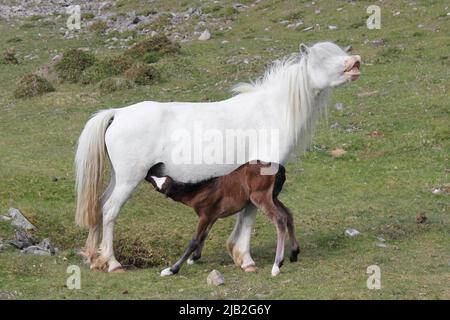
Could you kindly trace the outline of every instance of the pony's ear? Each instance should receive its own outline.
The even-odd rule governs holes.
[[[302,42],[299,46],[299,50],[301,54],[305,55],[309,54],[309,48],[303,43]]]
[[[347,53],[350,53],[351,52],[353,48],[352,49],[352,45],[347,45],[349,46],[344,47],[344,51]]]

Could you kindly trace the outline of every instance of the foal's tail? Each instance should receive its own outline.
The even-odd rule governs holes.
[[[114,108],[100,111],[94,115],[86,124],[79,138],[75,159],[76,173],[76,182],[77,204],[75,219],[77,224],[81,227],[92,227],[97,225],[101,216],[100,199],[100,194],[102,183],[103,171],[106,154],[105,135],[106,130],[113,119],[115,112]]]

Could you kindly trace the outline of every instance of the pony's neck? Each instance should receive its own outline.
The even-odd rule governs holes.
[[[324,90],[320,91],[312,88],[308,77],[307,62],[306,58],[301,58],[299,62],[288,66],[284,71],[283,75],[280,79],[277,95],[281,101],[285,101],[282,107],[283,108],[282,129],[285,133],[285,137],[288,144],[289,156],[295,156],[305,151],[311,143],[314,128],[320,114],[326,112],[326,106],[329,95],[329,90]]]

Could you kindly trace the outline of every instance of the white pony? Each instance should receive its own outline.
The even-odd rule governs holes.
[[[121,270],[121,264],[116,260],[113,250],[113,227],[120,210],[138,184],[142,181],[153,166],[164,163],[164,175],[183,182],[195,182],[206,178],[227,174],[245,162],[256,159],[285,164],[289,158],[307,146],[314,122],[321,111],[325,109],[331,89],[358,78],[361,59],[358,55],[350,56],[338,46],[329,42],[322,42],[310,47],[300,44],[300,54],[276,63],[266,73],[264,77],[252,84],[239,84],[233,89],[236,95],[227,100],[209,103],[193,103],[179,102],[163,103],[148,101],[117,109],[102,110],[95,114],[87,123],[79,138],[75,161],[77,202],[76,221],[78,225],[90,228],[84,252],[92,268],[105,269],[111,271]],[[239,154],[241,161],[223,162],[208,162],[201,158],[191,161],[180,161],[180,138],[194,137],[199,126],[210,135],[202,143],[209,143],[208,147],[223,148],[224,154],[237,150],[233,145],[224,147],[220,137],[226,136],[228,130],[240,130],[260,132],[278,130],[277,141],[270,141],[264,153],[246,148],[245,155]],[[235,227],[227,242],[227,248],[236,265],[247,271],[255,271],[255,264],[250,255],[250,238],[257,211],[252,204],[239,213]],[[104,164],[108,156],[111,166],[111,181],[105,192],[100,197]],[[183,142],[181,147],[195,150],[199,146]],[[101,226],[103,233],[100,245]]]

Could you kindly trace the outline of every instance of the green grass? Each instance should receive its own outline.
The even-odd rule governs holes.
[[[450,255],[449,228],[449,195],[432,195],[432,188],[449,183],[450,113],[449,95],[449,25],[445,10],[446,1],[417,1],[413,7],[406,1],[382,3],[382,29],[369,30],[362,24],[370,1],[359,1],[353,4],[343,1],[318,1],[316,6],[307,6],[301,1],[265,1],[236,15],[230,31],[210,29],[213,37],[208,41],[194,41],[183,44],[179,55],[165,56],[156,63],[164,81],[99,95],[95,86],[69,83],[55,84],[55,92],[27,99],[14,99],[11,93],[20,79],[48,61],[57,52],[63,52],[66,48],[89,47],[100,54],[111,54],[104,47],[105,36],[94,32],[80,33],[79,38],[63,39],[58,31],[64,22],[59,20],[53,25],[17,24],[13,27],[0,20],[0,44],[13,41],[16,52],[21,58],[32,51],[38,59],[25,60],[18,65],[0,63],[0,213],[5,213],[9,207],[19,208],[38,226],[37,237],[50,237],[62,251],[57,257],[22,256],[12,249],[0,252],[0,291],[14,292],[17,299],[105,299],[183,298],[214,299],[279,299],[450,299],[448,280]],[[235,267],[225,251],[225,240],[233,228],[234,218],[217,222],[210,235],[200,264],[182,267],[179,276],[161,279],[159,272],[179,257],[194,231],[196,218],[190,209],[170,201],[158,194],[147,184],[140,185],[122,211],[115,232],[115,244],[121,253],[120,260],[129,262],[133,255],[146,258],[142,263],[146,267],[119,274],[95,273],[83,265],[74,252],[84,244],[86,233],[73,225],[75,205],[73,160],[76,141],[86,121],[93,112],[102,108],[119,107],[145,100],[172,101],[196,101],[219,100],[230,96],[228,89],[236,82],[249,80],[261,75],[268,63],[297,49],[300,42],[311,44],[321,40],[331,40],[343,45],[352,44],[355,52],[363,57],[362,78],[356,82],[335,91],[328,116],[317,128],[312,150],[287,168],[288,179],[280,198],[293,210],[302,253],[298,264],[286,262],[279,277],[270,277],[276,242],[273,227],[262,215],[258,216],[252,241],[252,255],[259,268],[259,273],[247,274]],[[67,265],[80,264],[82,271],[82,290],[70,290],[65,287]],[[298,12],[307,27],[320,24],[321,28],[314,31],[291,30],[277,23]],[[181,2],[159,0],[153,5],[156,11],[180,10],[203,5],[201,1]],[[373,263],[381,267],[382,290],[368,290],[366,268]],[[226,284],[218,288],[207,287],[206,276],[214,268],[224,273]],[[124,1],[109,10],[116,12],[145,10],[144,1]],[[234,56],[243,58],[260,55],[260,60],[246,64],[231,65],[225,62]],[[13,237],[14,231],[6,222],[0,222],[0,238]],[[353,239],[344,238],[343,231],[349,227],[357,228],[363,234]],[[343,147],[347,152],[342,158],[332,158],[328,152],[336,147]],[[422,211],[429,217],[425,225],[416,225],[414,216]],[[344,128],[355,126],[360,130],[351,133],[329,127],[336,122]],[[377,235],[386,238],[387,248],[376,247]],[[385,46],[373,47],[370,40],[385,38]],[[379,91],[374,96],[360,97],[356,94],[368,91]],[[339,111],[332,108],[337,101],[347,106]],[[229,8],[233,2],[224,0],[220,7]],[[338,25],[338,30],[328,30],[327,25]],[[382,136],[370,136],[374,130],[381,132]],[[259,41],[254,38],[269,38],[273,41]],[[317,15],[314,10],[320,7],[321,13]]]

